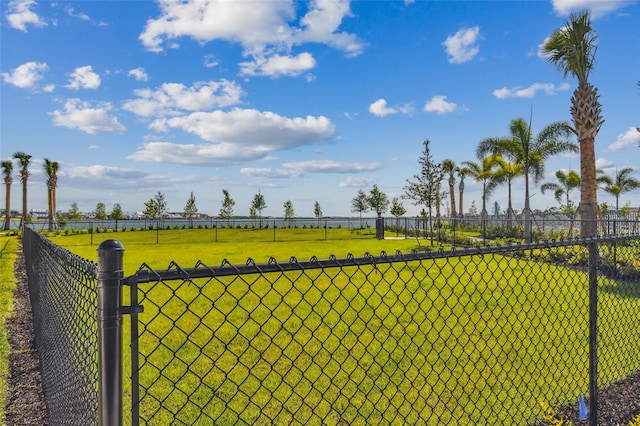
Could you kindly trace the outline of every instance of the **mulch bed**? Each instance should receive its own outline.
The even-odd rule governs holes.
[[[19,254],[15,267],[15,275],[18,281],[14,297],[15,314],[7,320],[7,332],[10,346],[8,388],[5,411],[7,425],[50,425],[42,387],[41,370],[33,331],[31,307],[23,256]],[[622,381],[614,384],[599,392],[598,418],[601,425],[616,426],[627,426],[630,420],[640,415],[640,372],[637,373]],[[579,421],[579,410],[577,400],[575,406],[556,408],[557,418],[571,422],[576,426],[588,425],[588,420]],[[586,399],[587,407],[590,402]]]
[[[6,322],[7,331],[10,348],[9,361],[9,376],[7,380],[7,393],[5,412],[7,425],[50,425],[42,387],[41,371],[38,353],[36,349],[32,318],[32,314],[23,255],[19,253],[14,272],[17,279],[17,286],[14,296],[14,313]]]

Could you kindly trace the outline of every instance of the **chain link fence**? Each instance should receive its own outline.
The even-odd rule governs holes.
[[[583,240],[545,241],[533,244],[440,251],[422,251],[320,260],[254,263],[213,267],[199,263],[188,269],[172,263],[164,270],[154,270],[143,264],[136,273],[122,278],[124,290],[116,313],[132,315],[123,333],[132,350],[117,353],[132,372],[122,391],[131,414],[124,417],[133,424],[207,424],[536,424],[544,414],[541,405],[556,407],[575,405],[581,396],[588,400],[590,421],[597,422],[597,392],[640,371],[640,237],[630,235]],[[43,363],[45,385],[49,409],[65,406],[65,424],[73,411],[84,419],[96,419],[97,366],[96,319],[96,266],[73,256],[33,232],[24,231],[25,253],[30,252],[29,285],[36,289],[34,301],[39,346],[45,339],[42,335],[65,336],[43,346],[42,356],[56,361]],[[58,322],[62,325],[45,330],[43,321]],[[45,348],[55,348],[55,355],[45,354]],[[61,320],[45,319],[44,312]],[[69,348],[79,348],[81,356]]]
[[[24,227],[23,246],[33,313],[34,331],[42,370],[43,388],[51,422],[58,425],[85,425],[96,424],[98,409],[98,326],[96,322],[97,286],[97,265],[81,258],[54,244],[30,228]]]

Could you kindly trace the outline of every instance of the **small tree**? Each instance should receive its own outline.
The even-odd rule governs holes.
[[[145,208],[143,212],[143,217],[150,220],[152,219],[156,219],[158,216],[158,208],[156,204],[156,201],[153,197],[146,202],[144,204]]]
[[[262,212],[267,206],[264,197],[261,193],[260,190],[253,198],[251,207],[254,209],[254,213],[257,212],[258,214],[259,223],[259,227],[262,228]]]
[[[367,199],[368,204],[371,209],[376,212],[377,216],[380,218],[388,209],[389,205],[389,201],[387,196],[384,192],[380,191],[376,184],[374,185]]]
[[[167,211],[167,204],[166,199],[164,194],[159,191],[158,192],[154,197],[154,200],[156,205],[157,213],[157,218],[162,218],[166,215]]]
[[[399,225],[399,217],[404,215],[406,212],[406,210],[403,205],[399,202],[397,197],[393,197],[391,204],[391,208],[390,211],[392,215],[396,217],[396,235],[398,235]]]
[[[120,204],[116,203],[117,204],[114,204],[113,208],[110,214],[109,215],[110,219],[115,220],[123,220],[124,216],[123,211]]]
[[[73,202],[70,207],[70,209],[67,214],[68,219],[71,220],[79,220],[83,217],[79,210],[76,202]]]
[[[294,211],[292,203],[289,199],[283,204],[284,212],[284,218],[289,224],[290,227],[294,219]]]
[[[362,221],[362,213],[369,211],[369,205],[366,193],[362,190],[359,190],[356,196],[352,200],[351,207],[352,205],[351,211],[359,213],[360,223],[360,228],[364,227],[363,226]]]
[[[189,228],[193,228],[193,217],[197,214],[198,210],[196,206],[196,201],[192,191],[189,197],[186,202],[184,209],[184,216],[188,219],[189,223]]]
[[[432,216],[432,208],[439,200],[441,183],[445,175],[445,172],[441,163],[434,162],[430,153],[430,141],[427,138],[423,143],[423,152],[418,160],[420,166],[420,173],[415,175],[413,181],[407,180],[408,185],[404,187],[405,193],[405,198],[412,200],[415,205],[424,205],[428,210],[428,215],[431,233],[433,233],[431,220]]]
[[[106,208],[105,204],[102,202],[98,202],[95,209],[95,218],[99,220],[103,220],[107,219],[107,215]]]
[[[223,197],[222,206],[219,213],[219,218],[230,220],[233,216],[235,201],[231,198],[228,190],[224,189],[222,190],[224,198]]]
[[[318,201],[315,201],[314,208],[314,215],[316,218],[318,222],[318,226],[320,226],[320,221],[322,217],[323,213],[320,205]]]

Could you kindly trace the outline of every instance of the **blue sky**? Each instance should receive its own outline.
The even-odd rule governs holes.
[[[58,209],[66,211],[74,201],[83,212],[93,210],[98,202],[105,202],[108,212],[116,202],[126,211],[142,211],[143,203],[159,191],[166,195],[170,211],[182,211],[191,191],[200,212],[217,215],[225,188],[236,202],[235,215],[248,215],[252,197],[260,190],[268,206],[262,214],[282,217],[284,201],[291,200],[296,216],[313,216],[314,201],[319,201],[325,216],[351,215],[351,201],[360,188],[367,192],[375,184],[390,197],[402,197],[408,179],[418,172],[423,139],[430,139],[433,160],[476,161],[475,148],[483,138],[507,136],[511,119],[532,117],[533,132],[554,121],[570,121],[570,98],[577,82],[564,76],[539,54],[540,45],[575,12],[589,8],[599,40],[595,68],[589,80],[598,88],[605,122],[596,140],[597,166],[610,174],[623,167],[635,167],[634,177],[640,178],[640,134],[634,129],[640,125],[640,6],[638,1],[340,1],[318,0],[307,3],[284,1],[57,1],[1,1],[0,91],[1,159],[8,159],[17,150],[33,155],[29,185],[29,208],[46,208],[46,186],[41,164],[45,157],[59,162]],[[579,157],[563,155],[546,162],[546,181],[554,180],[555,170],[579,169]],[[480,186],[468,178],[465,182],[465,210],[481,201]],[[542,194],[535,188],[531,207],[542,209],[558,205],[551,194]],[[520,179],[514,184],[514,208],[522,210],[524,181]],[[639,205],[640,190],[622,195],[621,204]],[[11,206],[19,210],[21,193],[16,173]],[[488,200],[506,206],[507,188],[501,188]],[[402,200],[410,216],[422,209]],[[612,197],[600,191],[598,201],[614,204]],[[580,200],[576,190],[571,199]]]

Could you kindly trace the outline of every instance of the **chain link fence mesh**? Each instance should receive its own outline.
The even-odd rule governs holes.
[[[589,298],[588,249],[571,241],[496,248],[372,256],[322,261],[252,264],[214,268],[199,264],[189,270],[172,263],[166,271],[154,271],[143,265],[131,282],[144,312],[139,317],[138,365],[140,422],[149,424],[532,424],[543,415],[541,405],[556,406],[573,403],[589,392]],[[637,239],[599,240],[599,385],[605,386],[640,371],[640,245]]]
[[[43,387],[51,424],[78,425],[97,425],[98,400],[97,396],[98,388],[98,329],[96,321],[96,305],[97,265],[81,258],[59,247],[32,229],[24,227],[23,245],[33,314],[34,330],[42,371]]]
[[[537,424],[543,414],[541,405],[556,407],[568,405],[589,394],[590,379],[589,293],[590,269],[597,271],[598,303],[598,388],[604,388],[640,371],[640,240],[637,235],[586,240],[548,241],[533,244],[444,251],[430,251],[322,260],[256,263],[212,267],[199,263],[187,270],[172,262],[166,270],[154,270],[145,265],[124,281],[130,292],[122,300],[144,309],[133,314],[130,323],[132,383],[124,386],[132,401],[131,424],[334,424]],[[23,242],[47,404],[53,424],[95,424],[98,416],[97,337],[96,309],[97,266],[62,249],[26,227]],[[589,244],[597,246],[597,268],[589,268]]]

